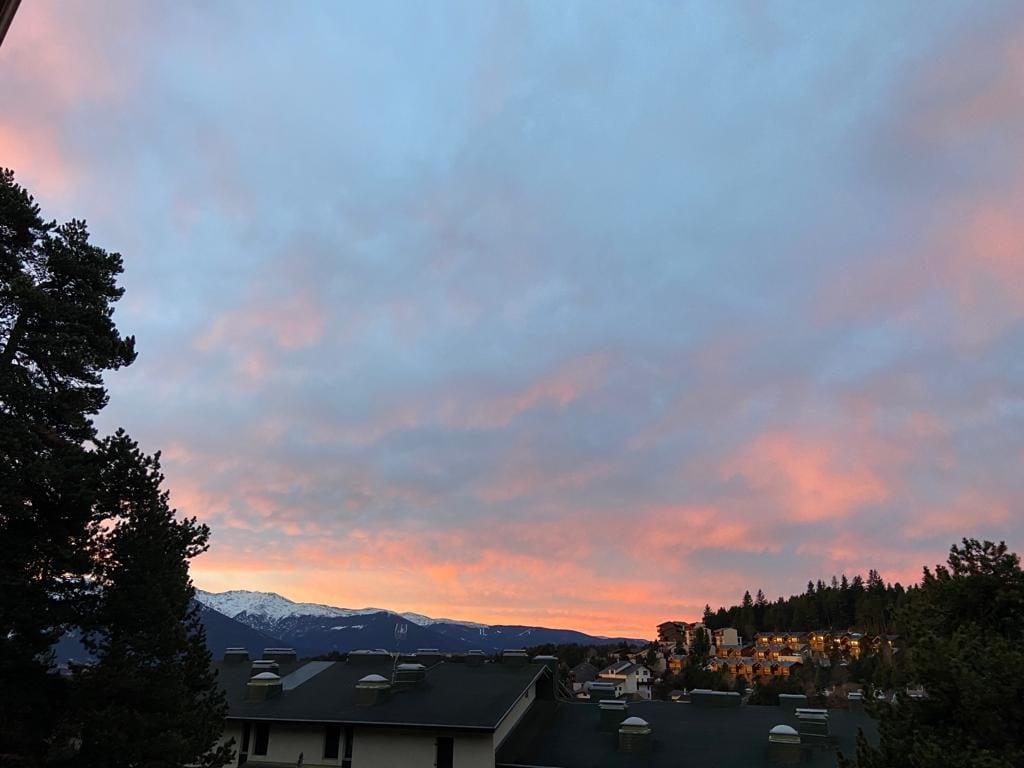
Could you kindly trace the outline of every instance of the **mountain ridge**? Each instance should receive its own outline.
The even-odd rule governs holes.
[[[295,602],[277,593],[242,590],[215,593],[196,589],[196,600],[207,607],[257,631],[279,638],[306,653],[343,652],[359,648],[381,647],[392,649],[403,643],[408,647],[430,647],[449,652],[477,649],[495,651],[517,646],[568,643],[594,645],[648,642],[637,638],[593,636],[576,630],[525,625],[495,625],[433,617],[411,612],[400,613],[380,608],[350,609],[318,603]],[[396,627],[407,624],[401,635]]]

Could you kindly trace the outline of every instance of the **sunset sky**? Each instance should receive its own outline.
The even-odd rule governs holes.
[[[107,378],[111,395],[101,429],[123,426],[149,451],[161,450],[174,505],[211,525],[212,549],[192,563],[196,585],[210,591],[247,587],[351,608],[373,606],[496,623],[527,623],[652,637],[655,623],[738,601],[747,587],[775,597],[802,591],[808,580],[878,568],[887,580],[913,581],[963,536],[997,539],[1024,550],[1024,2],[737,3],[628,2],[46,2],[23,2],[0,53],[0,166],[11,166],[51,218],[87,218],[95,243],[125,256],[119,328],[137,336],[138,362]]]

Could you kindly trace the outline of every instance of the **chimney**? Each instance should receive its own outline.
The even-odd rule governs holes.
[[[225,663],[237,663],[249,661],[249,656],[248,652],[245,648],[237,647],[230,647],[225,650],[223,659]]]
[[[548,667],[553,674],[557,674],[558,670],[558,660],[556,656],[548,655],[539,655],[532,658],[531,662],[535,664],[542,664]]]
[[[262,659],[252,661],[251,675],[255,675],[259,673],[266,672],[277,674],[279,671],[279,666],[277,661]]]
[[[799,734],[802,743],[812,743],[821,744],[827,741],[829,734],[829,712],[825,709],[810,709],[798,708],[795,713],[799,722]]]
[[[769,744],[768,749],[769,762],[774,765],[792,765],[799,764],[801,760],[801,741],[800,736],[794,728],[785,724],[780,724],[770,730],[768,740]]]
[[[260,702],[279,697],[282,692],[282,684],[280,676],[271,672],[262,672],[253,676],[247,683],[246,696],[246,701],[251,702]]]
[[[377,674],[369,674],[359,680],[356,684],[354,702],[356,706],[363,707],[373,706],[386,700],[390,691],[391,686],[386,678]]]
[[[690,691],[690,699],[691,703],[697,706],[708,707],[713,706],[713,692],[709,689],[694,689]]]
[[[801,708],[806,708],[808,701],[806,695],[800,694],[787,694],[783,693],[778,695],[780,707],[785,711],[791,713],[795,713],[796,709]]]
[[[590,699],[598,701],[615,699],[616,695],[615,691],[616,687],[614,683],[604,680],[596,680],[589,683],[585,686]]]
[[[862,691],[850,691],[847,695],[849,706],[851,712],[859,712],[863,711],[864,696]]]
[[[482,650],[470,650],[465,657],[465,662],[468,666],[475,667],[483,665],[486,657]]]
[[[718,708],[740,707],[742,696],[737,692],[712,691],[711,696],[711,706]]]
[[[537,684],[537,694],[538,698],[548,700],[557,698],[560,689],[559,668],[559,662],[557,657],[549,655],[539,655],[531,658],[531,663],[546,666],[550,673],[550,677],[540,679]]]
[[[405,663],[397,665],[395,673],[395,679],[394,688],[397,690],[414,688],[421,684],[426,678],[426,668],[423,664],[415,663]]]
[[[517,667],[525,665],[530,660],[525,649],[507,649],[502,652],[501,657],[502,663],[512,667]]]
[[[416,656],[419,663],[429,667],[443,660],[443,656],[439,650],[435,648],[428,648],[426,649],[417,649]]]
[[[392,662],[392,657],[389,652],[382,650],[354,650],[348,653],[347,659],[349,664],[356,666],[376,666],[387,665]]]
[[[652,730],[647,721],[639,717],[633,716],[622,721],[618,728],[619,742],[619,752],[645,754],[651,752]]]
[[[292,648],[265,648],[263,652],[263,659],[275,661],[279,663],[291,663],[297,661],[297,652]]]
[[[599,713],[600,717],[599,722],[599,730],[606,731],[615,731],[628,716],[628,708],[627,704],[624,700],[614,699],[603,699],[598,702]]]

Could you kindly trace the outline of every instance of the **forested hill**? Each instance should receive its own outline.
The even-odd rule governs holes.
[[[781,597],[771,603],[759,588],[753,598],[747,590],[741,603],[727,608],[722,607],[714,612],[707,605],[703,619],[705,625],[712,629],[723,627],[736,627],[746,638],[762,631],[810,631],[820,629],[851,629],[867,633],[886,634],[899,634],[897,618],[898,610],[905,602],[908,590],[898,583],[887,585],[877,571],[872,569],[866,580],[859,574],[849,580],[845,574],[838,578],[834,576],[830,583],[808,581],[806,592],[785,599]]]

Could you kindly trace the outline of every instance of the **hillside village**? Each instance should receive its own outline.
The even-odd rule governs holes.
[[[896,635],[872,635],[853,631],[761,632],[748,639],[731,627],[709,630],[702,622],[668,621],[657,626],[658,641],[640,649],[620,650],[613,661],[599,668],[592,662],[601,660],[596,656],[572,666],[567,673],[574,695],[582,699],[610,696],[642,700],[685,697],[687,680],[722,690],[736,690],[749,697],[757,687],[769,689],[775,697],[782,690],[823,697],[835,694],[837,685],[859,687],[865,670],[875,671],[881,664],[889,669],[900,638]],[[666,683],[679,684],[677,689]]]

